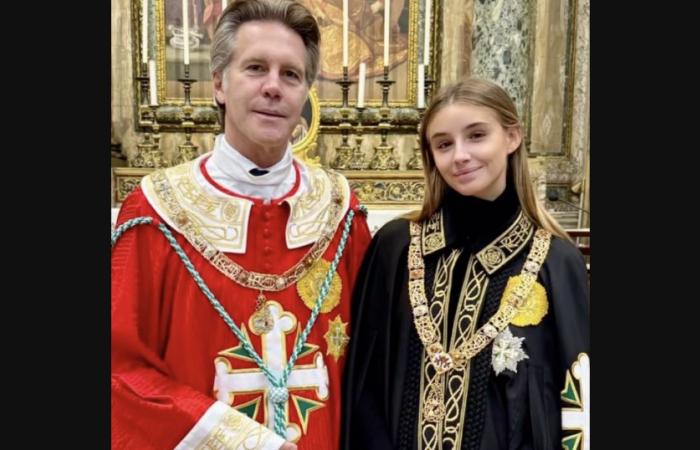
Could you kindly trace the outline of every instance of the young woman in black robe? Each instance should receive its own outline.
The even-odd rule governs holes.
[[[513,102],[502,88],[490,82],[471,78],[440,90],[425,112],[420,138],[426,185],[422,209],[409,217],[393,220],[378,231],[368,251],[354,294],[352,326],[344,384],[342,446],[343,450],[436,449],[476,449],[487,450],[589,448],[589,315],[588,278],[584,259],[565,232],[536,199],[529,177],[522,127]]]

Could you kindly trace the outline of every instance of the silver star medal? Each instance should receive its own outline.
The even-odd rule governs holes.
[[[510,370],[517,373],[517,362],[529,358],[522,348],[522,344],[523,338],[513,336],[508,326],[495,338],[492,350],[492,366],[497,376],[506,369]]]

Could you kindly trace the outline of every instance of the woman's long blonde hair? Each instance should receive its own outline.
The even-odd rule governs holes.
[[[468,104],[488,108],[495,112],[501,125],[506,129],[514,127],[522,129],[515,105],[506,92],[497,84],[479,78],[471,77],[462,81],[443,87],[434,97],[425,112],[420,129],[420,142],[425,178],[425,191],[421,210],[410,214],[406,217],[414,221],[423,221],[433,215],[441,206],[448,186],[437,169],[427,136],[428,126],[437,113],[448,105],[457,104]],[[508,156],[508,176],[512,175],[512,179],[508,179],[506,183],[513,182],[518,196],[519,202],[524,213],[532,222],[558,236],[571,240],[559,223],[550,215],[536,198],[530,178],[524,139],[515,151]]]

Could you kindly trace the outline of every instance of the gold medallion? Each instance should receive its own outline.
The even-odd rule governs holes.
[[[304,303],[309,309],[313,309],[320,293],[321,286],[327,275],[331,264],[322,258],[318,258],[314,263],[307,273],[297,284],[297,290]],[[333,310],[340,302],[340,298],[342,290],[342,284],[340,276],[334,272],[328,293],[320,309],[320,313],[327,313]]]
[[[539,324],[548,311],[548,303],[546,290],[539,282],[535,282],[522,305],[518,308],[518,312],[511,320],[512,324],[520,327]],[[501,300],[502,305],[512,293],[517,285],[522,282],[520,274],[509,278],[508,282]]]

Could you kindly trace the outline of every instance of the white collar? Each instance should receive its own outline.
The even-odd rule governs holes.
[[[270,199],[282,197],[291,190],[295,182],[295,172],[293,168],[291,143],[287,148],[281,160],[266,169],[270,172],[256,177],[248,172],[257,166],[227,142],[224,133],[216,137],[214,148],[211,157],[206,161],[205,166],[208,173],[214,181],[229,190],[245,196],[270,200]]]

